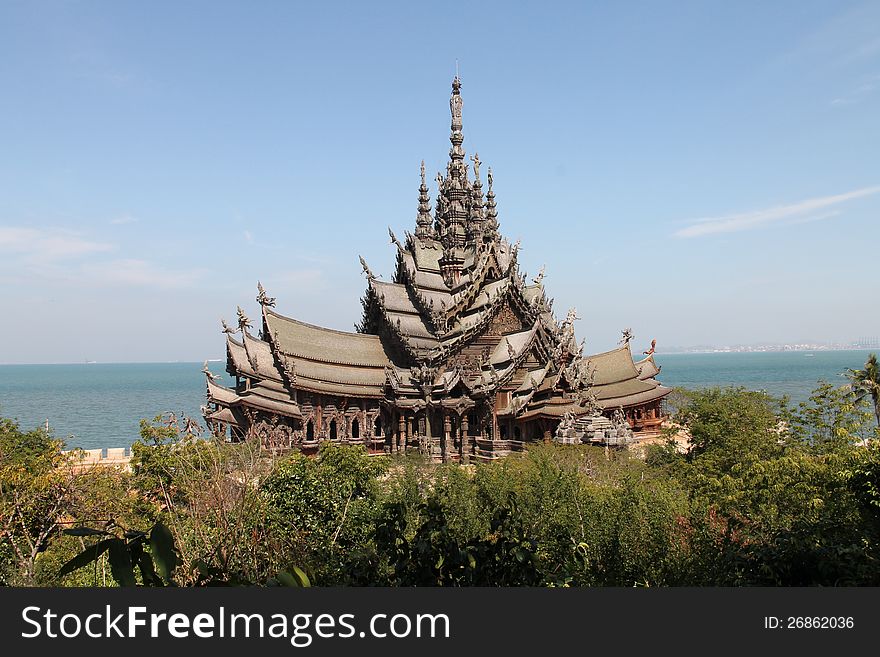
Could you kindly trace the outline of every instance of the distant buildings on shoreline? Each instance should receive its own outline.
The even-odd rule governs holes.
[[[832,351],[880,349],[880,341],[877,337],[869,338],[865,337],[849,343],[831,343],[815,342],[793,343],[777,343],[715,346],[701,345],[685,347],[669,347],[663,351],[667,354],[702,353],[744,353]]]

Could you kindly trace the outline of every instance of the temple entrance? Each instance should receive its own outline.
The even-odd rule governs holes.
[[[357,419],[354,419],[351,426],[351,435],[353,439],[359,439],[359,423]]]
[[[314,424],[312,420],[309,420],[306,426],[306,440],[311,441],[315,440],[315,435]]]
[[[329,427],[329,439],[334,442],[337,438],[337,425],[336,420],[331,420]]]

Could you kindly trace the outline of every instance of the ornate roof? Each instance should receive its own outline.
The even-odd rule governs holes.
[[[585,357],[574,335],[575,309],[558,322],[543,284],[544,269],[529,283],[518,267],[519,243],[513,244],[500,235],[492,169],[487,172],[488,189],[484,199],[480,159],[476,154],[468,161],[463,147],[461,81],[455,77],[450,100],[451,121],[450,156],[445,172],[436,174],[437,188],[433,208],[422,162],[414,233],[407,232],[401,242],[389,228],[397,264],[392,281],[379,280],[361,257],[367,281],[362,320],[356,333],[326,329],[275,312],[275,301],[258,282],[257,300],[263,309],[260,338],[250,334],[250,322],[240,307],[238,331],[227,327],[227,371],[247,382],[245,389],[231,390],[209,381],[207,397],[217,405],[234,409],[245,406],[298,418],[297,390],[342,397],[374,399],[398,408],[415,408],[426,403],[467,408],[484,399],[499,414],[523,419],[564,415],[648,403],[670,392],[653,378],[660,372],[651,355],[634,364],[627,331],[621,348]],[[496,393],[508,393],[506,408],[497,408],[493,398]]]
[[[285,354],[322,362],[381,368],[388,364],[389,360],[379,336],[335,330],[317,326],[284,316],[264,307],[265,331],[278,349]]]

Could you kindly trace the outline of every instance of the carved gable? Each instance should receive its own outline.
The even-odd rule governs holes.
[[[499,336],[523,330],[523,325],[517,314],[513,311],[509,304],[505,304],[493,319],[488,329],[486,334]]]

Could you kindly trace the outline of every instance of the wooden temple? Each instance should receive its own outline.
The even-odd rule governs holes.
[[[586,357],[574,334],[575,310],[557,322],[543,284],[543,272],[528,282],[518,267],[518,247],[501,236],[491,170],[486,173],[487,189],[484,196],[480,158],[476,154],[467,162],[463,148],[461,82],[457,76],[452,83],[450,156],[445,175],[437,174],[438,193],[432,210],[423,162],[415,230],[400,240],[388,229],[397,256],[393,281],[378,280],[361,257],[367,284],[358,332],[344,332],[312,325],[276,312],[276,303],[258,282],[259,328],[257,332],[239,307],[237,329],[222,324],[226,335],[227,371],[235,380],[235,387],[222,386],[206,366],[207,402],[202,411],[212,432],[235,439],[254,439],[271,451],[314,450],[324,440],[363,444],[374,453],[416,449],[442,460],[490,459],[521,448],[525,442],[548,440],[620,445],[631,440],[633,434],[655,429],[664,419],[662,400],[671,391],[655,379],[660,370],[653,360],[653,348],[637,363],[631,355],[629,329],[615,350]]]

